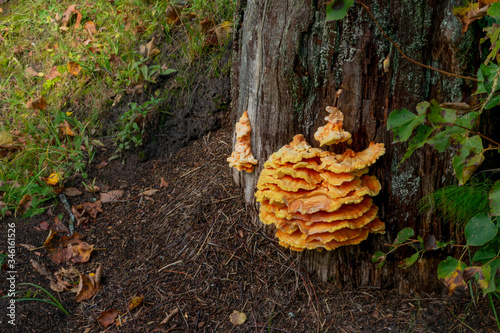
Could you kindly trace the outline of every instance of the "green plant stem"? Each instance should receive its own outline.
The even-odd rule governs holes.
[[[465,76],[444,71],[425,64],[419,62],[407,56],[401,49],[398,44],[389,37],[385,32],[373,15],[370,10],[368,6],[358,0],[354,0],[365,9],[371,17],[384,36],[391,42],[401,55],[405,59],[419,66],[435,71],[448,76],[456,77],[477,82],[480,82],[476,78]]]
[[[500,322],[497,314],[496,309],[494,305],[493,300],[491,296],[491,294],[488,294],[489,299],[490,303],[490,305],[494,314],[494,316],[496,320],[497,326],[500,332]],[[498,295],[497,296],[498,298]]]

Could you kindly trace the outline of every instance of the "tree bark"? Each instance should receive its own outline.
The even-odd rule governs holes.
[[[254,197],[258,177],[264,163],[271,154],[290,142],[295,134],[302,133],[311,145],[320,147],[313,137],[316,127],[325,125],[326,105],[332,105],[336,91],[343,88],[337,106],[345,113],[344,128],[353,134],[352,150],[359,151],[365,149],[371,141],[386,143],[386,153],[371,169],[369,173],[378,176],[383,189],[375,201],[380,208],[380,217],[386,224],[386,235],[372,235],[358,246],[346,246],[333,251],[305,251],[299,254],[302,264],[310,271],[314,271],[324,280],[332,279],[338,287],[353,286],[397,287],[402,293],[411,290],[435,290],[442,287],[435,272],[436,263],[447,253],[426,254],[423,260],[407,270],[397,268],[398,261],[414,252],[406,248],[389,257],[384,269],[376,269],[370,258],[375,251],[388,251],[386,244],[391,243],[402,228],[411,226],[418,235],[435,235],[438,240],[460,239],[450,225],[441,223],[434,213],[419,215],[417,205],[422,197],[449,183],[453,176],[448,154],[437,154],[429,146],[417,151],[411,159],[398,166],[406,150],[404,144],[392,144],[392,134],[386,130],[387,115],[393,110],[404,107],[413,110],[418,102],[433,99],[443,102],[465,101],[472,84],[459,78],[449,77],[418,66],[404,59],[383,35],[363,8],[355,3],[343,21],[325,22],[325,1],[270,0],[254,1],[239,0],[236,14],[232,80],[232,100],[235,120],[247,109],[252,126],[252,150],[260,165],[252,174],[234,172],[235,181],[244,189],[245,201],[257,207]],[[471,66],[475,46],[473,29],[462,35],[460,21],[453,16],[452,10],[457,1],[447,0],[366,0],[377,20],[391,38],[413,59],[452,73],[475,72]],[[384,71],[383,62],[388,57],[390,61],[388,72]]]

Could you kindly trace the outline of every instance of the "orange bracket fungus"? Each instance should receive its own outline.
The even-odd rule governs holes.
[[[357,153],[348,148],[342,155],[311,147],[299,133],[294,137],[292,142],[271,155],[265,164],[258,180],[256,198],[261,205],[259,217],[264,224],[274,224],[278,230],[276,234],[281,245],[296,251],[301,251],[305,249],[332,250],[341,246],[358,244],[367,238],[370,233],[385,233],[385,225],[378,217],[378,207],[373,204],[372,197],[380,193],[381,185],[375,176],[367,175],[369,166],[385,153],[384,144],[370,142],[369,148]],[[343,113],[336,107],[326,107],[331,116],[326,118],[328,125],[319,128],[315,135],[321,146],[350,140],[351,134],[342,129]]]
[[[234,149],[230,157],[227,158],[230,167],[235,167],[239,171],[243,170],[249,173],[253,171],[254,167],[258,162],[253,156],[251,152],[251,145],[250,140],[251,128],[250,121],[246,110],[236,124],[236,143]]]

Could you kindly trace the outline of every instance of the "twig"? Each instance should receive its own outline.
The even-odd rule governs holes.
[[[69,213],[70,217],[69,226],[70,236],[73,235],[74,231],[74,227],[75,217],[72,212],[69,204],[66,197],[62,192],[60,195],[59,193],[59,197],[65,208],[68,213]]]
[[[385,32],[373,15],[370,10],[368,6],[358,0],[354,0],[359,4],[366,10],[373,20],[382,33],[395,47],[401,55],[404,58],[417,65],[446,75],[460,78],[473,81],[478,82],[478,79],[470,77],[452,73],[442,70],[433,67],[419,62],[407,56],[401,49],[398,44],[389,37]]]

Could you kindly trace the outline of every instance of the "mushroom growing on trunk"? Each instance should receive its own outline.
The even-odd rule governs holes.
[[[233,151],[230,157],[227,158],[230,167],[235,167],[239,171],[243,170],[249,173],[253,171],[254,167],[258,162],[252,154],[251,149],[250,136],[251,132],[251,128],[250,121],[246,110],[242,115],[239,120],[236,124],[236,143]]]

